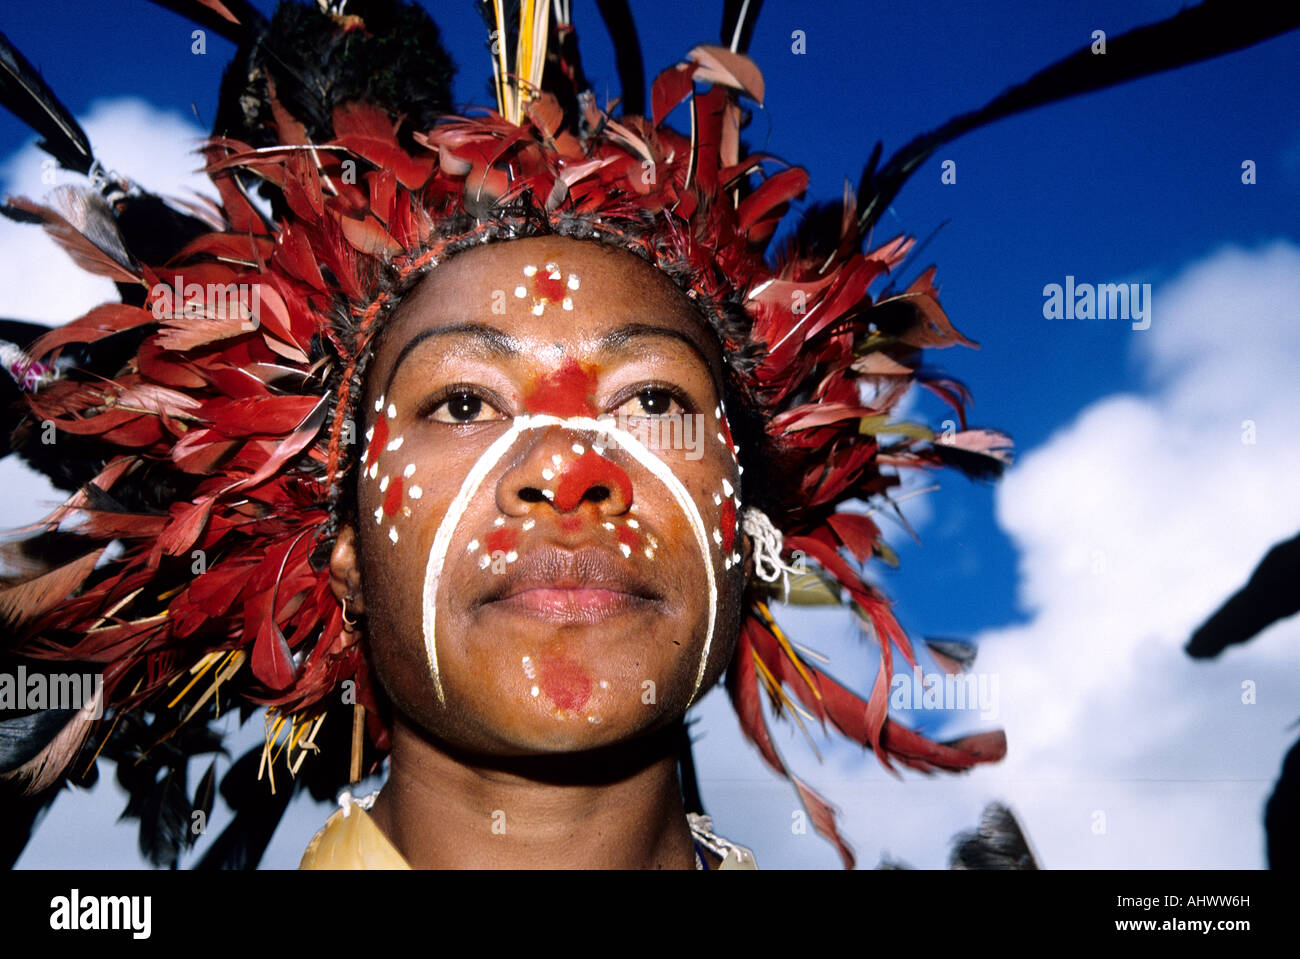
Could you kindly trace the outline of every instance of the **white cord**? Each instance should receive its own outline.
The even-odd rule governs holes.
[[[783,548],[783,535],[762,511],[752,506],[746,506],[742,513],[742,528],[750,537],[754,550],[754,566],[756,575],[766,582],[774,582],[783,578],[787,597],[789,588],[789,573],[800,574],[802,570],[786,565],[781,558]]]

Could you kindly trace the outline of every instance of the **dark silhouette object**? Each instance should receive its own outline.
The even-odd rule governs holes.
[[[1185,648],[1189,655],[1197,659],[1213,658],[1230,645],[1244,643],[1275,622],[1300,612],[1300,534],[1291,539],[1275,545],[1263,559],[1246,585],[1236,593],[1195,632]],[[1266,806],[1264,820],[1269,868],[1293,870],[1300,868],[1300,747],[1299,740],[1289,751],[1284,761],[1280,777]]]
[[[1213,658],[1229,645],[1246,642],[1273,623],[1300,611],[1300,534],[1288,541],[1275,545],[1261,562],[1246,585],[1235,594],[1195,632],[1186,647],[1187,653],[1194,658]]]
[[[985,807],[978,829],[956,836],[948,867],[955,870],[1036,870],[1040,868],[1022,828],[1013,813],[1000,803],[994,802]]]
[[[1027,837],[1014,814],[1000,802],[994,801],[986,806],[976,829],[960,833],[953,837],[949,865],[950,870],[1037,870],[1041,868],[1031,848]],[[875,869],[890,871],[906,871],[914,868],[903,861],[883,857]]]
[[[1300,869],[1300,741],[1296,741],[1284,759],[1281,775],[1270,798],[1266,804],[1264,820],[1267,840],[1267,855],[1270,869],[1293,871]]]

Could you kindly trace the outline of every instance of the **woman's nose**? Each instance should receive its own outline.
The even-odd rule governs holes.
[[[611,457],[612,453],[600,436],[552,425],[537,432],[523,456],[505,472],[498,487],[498,505],[504,514],[523,515],[531,512],[537,503],[548,502],[559,514],[575,512],[585,503],[594,503],[601,515],[617,515],[627,512],[633,502],[632,484],[627,472]]]

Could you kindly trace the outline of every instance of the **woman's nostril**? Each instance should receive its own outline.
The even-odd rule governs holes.
[[[583,500],[595,503],[601,503],[610,498],[610,492],[605,486],[597,486],[589,489],[584,493]]]
[[[532,503],[543,502],[545,498],[541,490],[533,487],[526,487],[518,492],[519,498],[526,502]]]

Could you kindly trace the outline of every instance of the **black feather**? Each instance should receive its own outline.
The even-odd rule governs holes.
[[[1227,646],[1246,642],[1273,623],[1300,612],[1300,534],[1287,541],[1275,545],[1259,564],[1247,583],[1198,628],[1186,646],[1186,653],[1195,658],[1211,658],[1222,652]]]
[[[18,768],[38,755],[58,734],[77,713],[76,709],[45,709],[0,721],[0,773],[5,773]]]
[[[969,669],[977,656],[978,648],[976,644],[964,639],[947,639],[926,637],[923,642],[930,650],[955,662],[964,670]]]
[[[950,862],[950,869],[1035,870],[1039,867],[1018,822],[1009,809],[995,801],[985,808],[978,829],[955,837]]]
[[[0,32],[0,102],[42,137],[38,145],[57,160],[64,168],[83,174],[88,173],[95,161],[88,139],[80,126],[49,88],[36,70],[12,44],[4,34]]]
[[[621,106],[623,116],[642,116],[645,111],[645,80],[643,58],[636,27],[626,0],[597,0],[597,7],[603,19],[613,44],[621,91]]]
[[[256,146],[268,146],[274,141],[268,130],[272,120],[268,79],[274,84],[277,99],[303,125],[313,143],[333,139],[332,115],[337,106],[356,101],[370,102],[387,110],[392,117],[406,116],[405,134],[431,129],[437,116],[450,111],[453,62],[441,42],[439,30],[427,13],[415,5],[389,0],[348,3],[346,13],[364,20],[364,29],[350,29],[312,5],[281,3],[272,20],[244,42],[223,77],[213,134],[232,137]]]
[[[190,822],[189,814],[191,810],[186,782],[187,764],[183,761],[176,765],[165,769],[162,775],[144,795],[140,811],[139,847],[143,856],[155,867],[176,868],[181,850],[187,844]]]
[[[743,9],[745,17],[735,50],[739,53],[746,53],[751,43],[754,28],[762,8],[762,0],[748,0],[747,5],[745,0],[726,0],[720,34],[720,44],[729,48],[735,35],[736,26]]]
[[[1207,0],[1158,23],[1140,27],[1108,40],[1105,55],[1093,55],[1089,46],[1036,73],[1030,79],[1007,90],[981,108],[958,116],[933,131],[917,137],[895,153],[877,174],[874,169],[875,154],[864,173],[859,190],[859,230],[864,236],[893,200],[908,178],[939,146],[1004,117],[1150,75],[1206,60],[1255,44],[1300,27],[1300,4],[1255,5],[1245,9],[1233,0]]]
[[[222,780],[220,791],[223,798],[235,813],[234,818],[203,855],[194,868],[201,870],[249,870],[257,867],[298,785],[298,781],[287,777],[277,781],[277,790],[273,794],[267,782],[258,780],[257,773],[261,762],[262,746],[257,746],[238,759]]]

